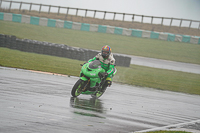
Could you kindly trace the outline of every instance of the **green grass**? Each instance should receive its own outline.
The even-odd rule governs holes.
[[[180,72],[153,68],[140,66],[135,65],[131,65],[130,68],[126,68],[118,67],[118,72],[115,78],[118,82],[121,82],[127,84],[138,86],[154,88],[158,89],[165,90],[180,92],[188,93],[193,94],[200,94],[200,76],[199,74],[195,74]]]
[[[34,39],[32,40],[44,41],[61,44],[65,44],[71,46],[97,50],[100,50],[103,45],[110,45],[114,53],[121,53],[125,54],[132,55],[147,57],[163,59],[176,61],[200,64],[200,45],[187,43],[175,42],[164,41],[155,39],[148,39],[118,35],[101,33],[94,32],[90,32],[74,30],[61,28],[54,28],[41,26],[37,26],[28,24],[10,22],[6,21],[0,21],[0,34],[14,35],[19,38]]]
[[[34,53],[22,52],[17,50],[13,50],[5,48],[1,48],[0,46],[0,66],[1,66],[26,69],[40,71],[56,73],[68,75],[78,76],[80,71],[80,64],[82,63],[81,61],[64,58],[57,57],[45,55],[36,54]]]
[[[165,90],[180,92],[191,94],[195,94],[200,95],[200,74],[194,74],[174,71],[158,69],[153,68],[134,65],[131,65],[129,68],[125,67],[121,67],[117,66],[118,71],[113,80],[116,82],[133,85],[138,86],[154,88],[158,89]],[[22,52],[17,50],[13,50],[0,47],[0,66],[12,67],[17,68],[28,69],[56,73],[68,75],[79,76],[81,66],[80,65],[84,61],[73,60],[66,58],[57,57],[51,56],[32,53]]]

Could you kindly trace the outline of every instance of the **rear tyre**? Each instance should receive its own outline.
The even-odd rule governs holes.
[[[72,89],[71,94],[74,98],[75,97],[79,96],[82,92],[85,85],[86,84],[83,80],[79,79],[75,84]]]

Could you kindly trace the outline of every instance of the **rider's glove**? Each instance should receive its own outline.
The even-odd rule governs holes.
[[[102,75],[104,76],[102,77],[107,77],[108,75],[107,71],[106,73],[105,71]]]
[[[86,63],[80,64],[82,66],[88,62],[84,62]]]
[[[100,78],[106,78],[108,74],[107,72],[101,73],[99,72],[98,74]]]

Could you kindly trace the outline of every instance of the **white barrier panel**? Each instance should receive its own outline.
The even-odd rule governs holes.
[[[30,16],[26,15],[22,15],[22,18],[21,23],[25,23],[30,24]]]
[[[120,28],[116,30],[117,27],[92,24],[88,24],[90,27],[83,28],[82,23],[65,21],[63,20],[53,20],[46,18],[42,18],[24,15],[18,14],[5,13],[1,13],[0,19],[2,20],[9,21],[18,22],[30,24],[45,26],[56,27],[72,29],[76,30],[80,30],[98,32],[114,34],[118,34],[122,35],[139,37],[148,38],[158,39],[168,41],[184,42],[187,43],[200,44],[200,37],[195,36],[177,35],[171,34],[173,35],[167,35],[170,34],[155,32],[147,31],[132,29]],[[21,17],[21,21],[20,19]]]
[[[132,30],[123,28],[123,30],[122,35],[131,36],[132,32]]]
[[[151,32],[149,31],[143,31],[142,33],[142,37],[145,38],[150,38]]]
[[[165,40],[166,41],[168,37],[168,34],[160,33],[159,34],[159,39],[161,40]]]
[[[4,13],[4,20],[7,21],[12,21],[12,14],[10,13]]]
[[[182,36],[178,35],[175,36],[175,41],[178,42],[182,42]]]
[[[42,26],[47,26],[48,20],[47,18],[40,18],[39,25]]]
[[[81,30],[81,23],[73,22],[72,27],[72,29],[77,30]]]
[[[107,33],[114,34],[115,27],[109,26],[107,26],[106,34]]]
[[[197,44],[198,44],[199,38],[191,36],[190,43]]]
[[[60,28],[64,28],[64,21],[62,20],[56,20],[56,27]]]
[[[98,25],[92,24],[90,24],[90,31],[95,32],[99,31],[98,30]]]

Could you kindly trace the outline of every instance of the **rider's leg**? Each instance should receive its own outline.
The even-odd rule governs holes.
[[[110,87],[112,83],[112,76],[108,76],[106,79],[106,84]]]
[[[115,67],[114,70],[113,74],[107,76],[106,80],[106,84],[110,87],[112,84],[112,79],[116,73],[117,71],[117,69]]]

